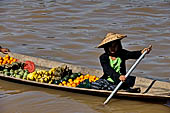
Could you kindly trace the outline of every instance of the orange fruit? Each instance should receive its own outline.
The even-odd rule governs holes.
[[[14,58],[12,57],[10,57],[11,62]]]
[[[5,57],[4,60],[8,60],[9,59]]]
[[[68,83],[72,84],[75,82],[72,81]]]
[[[89,79],[90,75],[88,74],[84,76],[84,79]]]
[[[60,83],[59,86],[62,86],[62,83]]]
[[[9,55],[8,54],[4,57],[9,58]]]
[[[76,80],[80,80],[80,77],[77,77]]]
[[[10,64],[11,61],[10,60],[6,61]]]
[[[78,86],[80,83],[80,81],[78,81],[77,84]]]
[[[93,76],[93,79],[96,79],[96,76]]]
[[[72,82],[72,79],[69,79],[68,82]]]
[[[4,61],[0,60],[0,64],[1,63]]]
[[[8,62],[5,60],[1,63],[6,64]]]
[[[76,87],[76,84],[75,83],[70,86],[75,87]]]
[[[69,83],[68,87],[72,87],[71,83],[70,85]]]
[[[66,81],[63,81],[62,83],[63,85],[66,84]]]
[[[75,80],[74,83],[79,84],[80,84],[80,81],[79,80]]]
[[[88,77],[91,75],[87,74],[84,76]]]
[[[69,84],[71,83],[66,83],[67,86],[71,85]]]
[[[96,80],[99,80],[98,76],[97,78],[96,76]]]
[[[89,82],[93,82],[93,80],[91,79],[89,79]]]
[[[81,79],[80,82],[83,82],[84,80],[85,79]]]
[[[16,62],[17,60],[18,59],[13,59],[13,62]]]
[[[80,78],[83,79],[84,77],[84,75],[81,75]]]

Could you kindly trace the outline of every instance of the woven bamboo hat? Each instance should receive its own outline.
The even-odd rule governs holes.
[[[116,40],[120,40],[128,36],[126,36],[126,35],[114,33],[107,33],[107,34],[102,41],[97,47],[98,48],[103,48],[104,46],[104,45],[108,44],[108,43]]]

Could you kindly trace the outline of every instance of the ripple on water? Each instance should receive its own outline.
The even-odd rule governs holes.
[[[72,99],[70,99],[66,97],[59,97],[58,95],[54,95],[41,92],[37,91],[27,91],[29,92],[17,93],[19,94],[8,95],[8,97],[1,98],[0,101],[1,99],[0,105],[2,106],[1,108],[1,112],[38,112],[44,112],[48,113],[53,112],[59,112],[63,113],[74,112],[88,112],[93,113],[97,112],[86,105],[82,103],[79,103],[79,102]],[[3,106],[6,105],[8,106]],[[78,106],[80,107],[77,107]]]

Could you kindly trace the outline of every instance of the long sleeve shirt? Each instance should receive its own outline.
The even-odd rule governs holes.
[[[110,65],[109,55],[106,53],[105,53],[103,54],[99,57],[101,65],[103,69],[104,74],[102,78],[103,78],[107,79],[109,75],[115,82],[120,81],[116,79],[119,79],[120,74],[115,71]],[[120,73],[123,75],[127,74],[126,73],[126,60],[131,59],[138,59],[141,55],[141,51],[130,51],[123,49],[119,51],[116,56],[117,57],[121,58],[122,61],[120,65]]]

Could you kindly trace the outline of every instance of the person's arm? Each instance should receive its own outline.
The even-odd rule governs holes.
[[[126,60],[127,59],[138,59],[142,54],[143,52],[144,54],[144,50],[145,52],[146,50],[148,55],[152,49],[152,45],[149,45],[148,47],[138,51],[131,51],[123,50],[123,52]]]
[[[124,59],[138,59],[141,55],[142,54],[143,54],[146,50],[148,55],[152,49],[152,45],[147,46],[149,47],[143,49],[139,51],[131,51],[123,50],[124,55],[126,58]],[[125,81],[126,80],[125,75],[120,75],[119,79],[122,81]]]
[[[0,45],[0,52],[4,53],[2,54],[6,54],[11,51],[7,48],[2,48]]]
[[[141,52],[142,50],[137,51],[133,51],[123,50],[123,53],[126,60],[129,59],[138,59],[141,55],[142,53]]]
[[[105,75],[105,76],[109,76],[114,80],[116,79],[114,78],[119,78],[120,74],[118,73],[113,69],[112,68],[110,65],[109,59],[107,55],[106,54],[102,54],[104,55],[101,55],[99,59],[100,59],[100,62],[103,69],[103,71]]]

